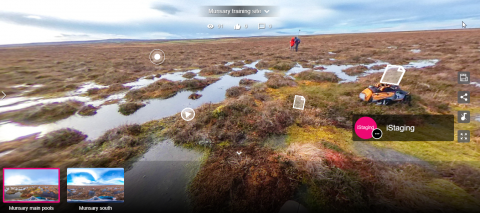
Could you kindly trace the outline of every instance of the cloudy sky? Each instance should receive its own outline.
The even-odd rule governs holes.
[[[4,176],[6,186],[21,185],[58,185],[59,173],[59,169],[5,169],[5,178]]]
[[[67,185],[124,185],[124,168],[67,168]]]
[[[67,41],[110,39],[177,39],[280,35],[295,35],[301,28],[301,34],[319,34],[421,30],[444,29],[459,29],[463,20],[467,24],[467,28],[480,28],[480,0],[415,0],[393,1],[369,0],[343,0],[329,1],[307,0],[302,1],[282,0],[255,0],[227,1],[167,0],[141,0],[129,1],[107,0],[84,0],[80,1],[62,0],[0,0],[0,44],[17,44],[21,43]],[[279,8],[278,17],[238,18],[201,17],[200,12],[201,7],[212,5],[273,5]],[[272,29],[258,30],[258,23],[272,24]],[[207,24],[224,24],[224,29],[208,29]],[[238,23],[242,25],[249,24],[249,29],[234,30],[233,26]]]

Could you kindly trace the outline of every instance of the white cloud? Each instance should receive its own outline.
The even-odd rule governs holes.
[[[5,180],[5,185],[28,185],[32,183],[32,181],[29,177],[22,175],[15,175],[10,177]]]
[[[26,18],[35,19],[39,20],[43,18],[39,17],[41,16],[30,15],[26,16]]]
[[[227,2],[216,0],[197,1],[193,0],[180,1],[154,0],[121,1],[111,0],[90,0],[78,1],[46,0],[42,1],[34,0],[1,0],[0,5],[0,28],[4,29],[0,35],[0,44],[60,41],[91,40],[119,38],[142,39],[214,38],[224,36],[228,37],[296,34],[300,28],[304,33],[328,33],[363,32],[372,29],[389,31],[397,29],[414,30],[445,29],[440,23],[462,18],[474,20],[467,24],[469,28],[480,27],[478,23],[479,16],[475,8],[480,8],[480,2],[473,0],[467,0],[457,3],[452,0],[428,0],[424,1],[408,0],[400,2],[393,1],[363,0],[359,1],[349,0],[325,1],[308,0],[299,2],[288,0],[268,0],[259,2],[258,0],[235,0]],[[277,6],[280,10],[279,17],[259,18],[223,18],[201,17],[199,13],[201,7],[209,5],[270,5]],[[273,24],[273,29],[260,31],[254,26],[260,23]],[[224,29],[207,29],[207,24],[224,24]],[[236,31],[232,28],[237,23],[242,25],[247,24],[252,27]]]
[[[71,185],[87,185],[92,183],[93,182],[84,177],[74,177],[73,179],[72,177],[72,181]]]
[[[67,175],[73,173],[89,173],[96,181],[99,177],[98,171],[102,169],[98,168],[92,169],[88,168],[68,168],[67,171]]]
[[[105,184],[114,185],[123,185],[124,183],[124,178],[114,178],[109,180],[103,181],[99,181],[98,183],[99,185],[103,184],[107,185]]]

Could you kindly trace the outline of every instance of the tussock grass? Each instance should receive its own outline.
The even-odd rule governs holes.
[[[325,161],[325,152],[312,143],[291,143],[283,153],[287,158],[295,163],[295,167],[299,170],[313,175],[313,178],[325,178],[325,172],[329,169]]]
[[[369,69],[367,67],[363,65],[358,65],[360,66],[356,66],[352,67],[342,70],[344,72],[348,75],[352,76],[354,75],[358,75],[364,72]]]
[[[480,179],[478,178],[480,174],[480,168],[474,168],[462,162],[457,163],[453,162],[449,165],[441,166],[444,167],[440,169],[442,177],[444,177],[461,187],[467,192],[474,196],[477,200],[480,199],[480,190],[479,192],[480,184]]]
[[[275,64],[271,67],[271,68],[275,70],[286,71],[290,70],[291,69],[295,66],[296,63],[292,62],[279,62]]]
[[[197,93],[192,93],[191,96],[190,94],[188,98],[194,100],[196,100],[200,98],[201,96],[202,98],[202,95]]]
[[[248,90],[244,87],[238,86],[234,86],[226,90],[226,97],[232,98],[233,97],[238,97],[242,94]]]
[[[218,75],[226,73],[232,70],[231,69],[231,68],[227,66],[221,65],[214,65],[216,66],[212,66],[202,69],[199,73],[199,75],[204,76],[214,75]]]
[[[188,72],[183,75],[182,76],[182,77],[190,79],[191,78],[196,77],[194,76],[198,75],[192,72]]]
[[[44,147],[53,148],[62,148],[70,146],[78,143],[84,140],[87,136],[81,132],[73,129],[67,128],[51,132],[42,138],[40,140]]]
[[[237,77],[244,76],[254,74],[258,72],[258,70],[254,68],[245,68],[239,71],[233,71],[228,74],[235,77]]]
[[[111,85],[107,88],[92,88],[88,90],[87,91],[87,95],[91,97],[95,100],[96,99],[102,99],[106,98],[111,95],[120,91],[122,91],[130,89],[130,88],[118,83],[116,83]]]
[[[277,212],[282,205],[293,196],[295,188],[298,183],[296,180],[296,170],[282,157],[275,154],[272,150],[265,148],[260,148],[253,145],[244,147],[231,146],[215,150],[195,177],[189,190],[191,193],[195,212]],[[243,153],[239,156],[237,152]]]
[[[241,61],[237,61],[235,62],[230,66],[235,67],[241,67],[245,65],[245,63]]]
[[[211,84],[219,80],[218,78],[207,78],[205,79],[192,79],[181,81],[174,81],[163,79],[157,81],[143,88],[129,91],[126,95],[125,98],[129,100],[142,100],[154,98],[167,98],[171,97],[175,95],[180,91],[185,90],[193,91],[202,89]]]
[[[370,69],[375,70],[382,70],[386,68],[387,64],[377,64],[379,65],[375,65],[370,68]]]
[[[265,83],[268,87],[276,89],[281,87],[285,87],[288,86],[288,87],[292,86],[296,86],[297,84],[294,80],[287,76],[284,76],[279,74],[271,73],[267,73],[268,81]]]
[[[64,119],[74,114],[82,107],[83,103],[76,101],[67,101],[65,102],[57,102],[49,104],[42,104],[14,111],[4,113],[0,115],[0,119],[10,120],[24,124],[33,124],[37,125],[40,124],[53,122]]]
[[[330,72],[326,72],[308,71],[303,71],[299,73],[294,76],[298,79],[311,81],[318,82],[337,82],[340,80],[339,79],[336,75],[336,74]]]
[[[257,69],[269,69],[270,65],[271,67],[271,62],[264,60],[262,60],[258,62],[255,66]]]
[[[119,109],[118,111],[122,114],[126,116],[130,115],[137,111],[139,109],[145,106],[146,106],[146,104],[139,102],[128,102],[119,105]]]
[[[93,106],[94,105],[85,105],[87,106],[83,106],[78,112],[78,114],[82,115],[83,116],[89,116],[94,115],[98,112],[95,112],[99,109],[98,108]]]
[[[239,85],[242,86],[242,85],[246,86],[250,86],[258,82],[259,81],[251,79],[245,78],[244,78],[240,80]]]
[[[250,94],[244,94],[235,99],[227,99],[225,103],[221,105],[215,104],[205,104],[196,110],[198,112],[196,118],[188,123],[178,120],[167,130],[167,135],[171,137],[176,142],[180,144],[217,144],[226,141],[234,143],[249,142],[257,141],[266,138],[271,135],[280,134],[284,134],[287,127],[294,123],[297,112],[288,107],[282,101],[267,101],[263,102],[257,101]]]

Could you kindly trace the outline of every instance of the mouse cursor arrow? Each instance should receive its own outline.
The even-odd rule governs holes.
[[[467,25],[462,21],[462,28],[466,28]]]

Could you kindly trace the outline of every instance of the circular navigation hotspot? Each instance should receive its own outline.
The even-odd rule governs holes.
[[[165,53],[161,50],[159,49],[155,49],[150,53],[149,58],[152,63],[156,65],[159,65],[163,63],[165,59]]]
[[[190,121],[194,119],[195,115],[195,111],[193,109],[189,108],[184,108],[181,112],[181,117],[186,121]]]
[[[373,130],[372,133],[372,137],[375,139],[380,139],[382,137],[383,133],[381,129],[377,128]]]

